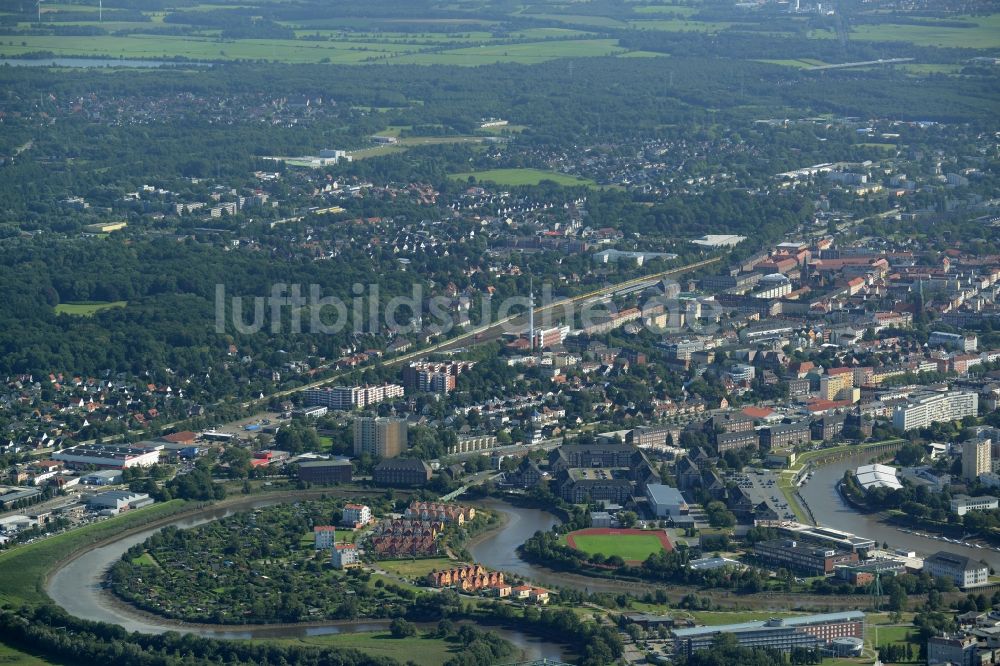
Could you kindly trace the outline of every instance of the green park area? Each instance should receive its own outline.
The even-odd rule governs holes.
[[[561,185],[568,186],[580,185],[581,186],[596,187],[596,183],[591,180],[575,176],[537,169],[525,168],[512,168],[508,169],[495,169],[472,172],[467,172],[452,174],[453,178],[466,181],[471,177],[480,182],[493,182],[499,185],[513,186],[526,185],[536,185],[545,180],[549,180]]]
[[[116,308],[123,308],[127,305],[127,301],[87,301],[85,302],[73,302],[61,303],[55,306],[55,310],[56,314],[65,314],[77,316],[92,316],[96,313],[104,310]]]
[[[443,557],[435,558],[390,560],[379,561],[377,567],[403,578],[410,579],[422,578],[432,571],[454,567],[459,563]]]

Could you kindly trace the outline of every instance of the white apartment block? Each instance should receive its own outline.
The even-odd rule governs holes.
[[[367,525],[372,519],[372,514],[370,509],[367,505],[351,504],[346,504],[342,512],[342,522],[346,525],[354,527]]]
[[[978,394],[969,392],[950,391],[946,393],[937,393],[924,395],[910,400],[907,404],[898,406],[894,409],[893,418],[893,424],[896,428],[906,431],[917,428],[927,427],[936,422],[948,422],[958,420],[968,416],[976,416],[978,409]]]
[[[306,404],[324,406],[330,409],[341,410],[351,410],[357,408],[363,408],[392,398],[403,397],[405,391],[401,385],[391,384],[386,384],[379,386],[364,386],[344,387],[340,386],[310,389],[305,392],[305,398]]]
[[[316,526],[314,529],[314,546],[316,550],[327,550],[334,547],[336,535],[334,526]]]
[[[334,567],[338,569],[342,569],[357,565],[360,560],[357,548],[354,544],[345,543],[335,544],[331,552],[331,562]]]

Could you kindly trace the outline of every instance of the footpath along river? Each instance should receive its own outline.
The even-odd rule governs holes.
[[[138,532],[85,552],[57,570],[48,579],[46,591],[55,602],[77,617],[119,625],[128,630],[146,633],[162,633],[168,631],[190,633],[209,638],[232,639],[294,638],[343,633],[357,633],[387,630],[389,620],[332,621],[293,625],[276,625],[230,626],[191,624],[158,617],[138,610],[117,599],[102,586],[106,570],[131,547],[142,542],[165,525]],[[514,629],[488,626],[520,650],[524,659],[535,660],[544,658],[559,660],[565,656],[562,646]],[[270,499],[235,508],[208,508],[194,516],[185,517],[168,523],[181,529],[187,529],[228,516],[238,511],[273,504],[277,501]]]
[[[995,569],[1000,570],[1000,554],[988,547],[979,548],[969,545],[952,543],[901,531],[898,527],[878,521],[877,515],[860,513],[847,504],[836,489],[836,484],[848,469],[852,470],[870,462],[870,456],[864,455],[841,460],[815,469],[810,480],[800,490],[800,494],[806,502],[818,524],[873,539],[880,544],[887,542],[890,547],[915,551],[922,556],[928,556],[940,550],[968,556],[977,561],[982,559]]]

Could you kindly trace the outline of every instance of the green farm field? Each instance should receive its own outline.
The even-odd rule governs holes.
[[[597,186],[594,181],[570,175],[536,169],[523,168],[519,169],[496,169],[474,172],[467,172],[452,174],[452,178],[465,181],[472,175],[478,181],[489,181],[502,185],[514,186],[523,185],[536,185],[545,180],[550,180],[565,186],[581,185],[591,187]]]
[[[166,59],[183,58],[200,61],[268,60],[294,64],[324,63],[335,64],[407,64],[472,66],[494,63],[512,63],[531,64],[559,58],[605,56],[626,52],[614,39],[595,39],[591,33],[563,28],[533,28],[511,35],[519,39],[537,39],[541,41],[502,43],[487,32],[460,33],[456,35],[445,33],[350,33],[342,30],[296,26],[295,35],[301,39],[268,39],[258,38],[220,39],[216,30],[202,30],[186,35],[143,34],[153,23],[127,22],[65,21],[56,25],[101,28],[108,30],[137,30],[138,34],[62,35],[16,34],[16,39],[0,40],[0,57],[16,57],[44,52],[58,56],[131,59]],[[25,23],[18,25],[27,33],[31,26]],[[317,35],[326,39],[308,39]]]
[[[638,30],[649,30],[665,32],[697,32],[716,33],[731,27],[732,23],[722,22],[693,21],[678,19],[645,19],[629,21],[629,27]]]
[[[625,52],[615,39],[583,39],[579,40],[559,40],[513,44],[495,44],[427,53],[412,53],[384,59],[388,64],[419,64],[423,65],[444,64],[467,66],[474,66],[495,63],[509,63],[532,64],[560,58],[606,56]]]
[[[385,43],[325,42],[273,39],[220,40],[216,38],[196,36],[152,35],[118,36],[114,35],[84,36],[19,35],[16,40],[0,40],[0,56],[17,56],[40,51],[50,52],[57,56],[81,56],[132,59],[167,59],[181,57],[196,60],[274,60],[290,63],[321,63],[354,64],[408,53],[420,47],[416,46],[403,47]]]
[[[183,58],[201,61],[263,60],[296,64],[408,64],[473,66],[497,63],[535,64],[555,59],[627,55],[631,57],[649,56],[649,51],[630,51],[601,31],[625,29],[670,34],[697,32],[716,34],[742,26],[741,22],[696,20],[697,6],[645,5],[603,15],[555,13],[551,5],[530,3],[510,12],[510,18],[529,17],[544,24],[535,27],[511,26],[502,16],[487,20],[469,17],[404,17],[278,18],[274,23],[292,31],[282,37],[220,37],[225,31],[218,24],[199,20],[201,12],[245,12],[283,4],[259,0],[235,5],[207,4],[142,12],[140,18],[106,3],[104,22],[97,21],[97,6],[69,4],[43,4],[41,27],[33,11],[7,12],[18,17],[8,38],[0,41],[0,58],[45,53],[61,56],[130,59],[164,59]],[[900,41],[922,46],[1000,49],[1000,13],[983,16],[951,15],[948,20],[964,23],[967,27],[913,23],[864,23],[863,16],[849,25],[850,38],[859,41]],[[99,35],[48,34],[51,27],[93,28]],[[809,67],[813,61],[793,58],[769,61],[791,67]],[[836,38],[832,29],[821,28],[810,31],[810,38],[821,40]],[[164,34],[163,26],[182,26],[187,34]],[[928,73],[911,67],[910,73]]]
[[[945,27],[933,25],[897,24],[860,24],[851,26],[850,35],[851,40],[872,41],[898,41],[909,42],[919,46],[932,46],[958,48],[999,49],[1000,45],[1000,14],[993,14],[982,17],[958,16],[951,18],[974,25],[967,27]],[[815,30],[809,36],[816,38],[835,38],[835,33],[827,30]]]
[[[758,62],[773,64],[802,69],[808,69],[812,67],[830,64],[819,60],[804,58],[802,59],[785,59],[781,60],[771,59],[766,59],[758,60]]]
[[[668,54],[654,52],[637,50],[639,51],[630,51],[623,53],[618,56],[620,58],[646,58],[669,57]]]

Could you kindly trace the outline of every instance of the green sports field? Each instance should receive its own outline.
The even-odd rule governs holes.
[[[600,553],[606,557],[617,556],[626,561],[643,561],[650,555],[664,550],[664,545],[659,533],[652,532],[642,534],[638,533],[586,534],[587,530],[567,535],[567,543],[573,547],[589,555]]]

